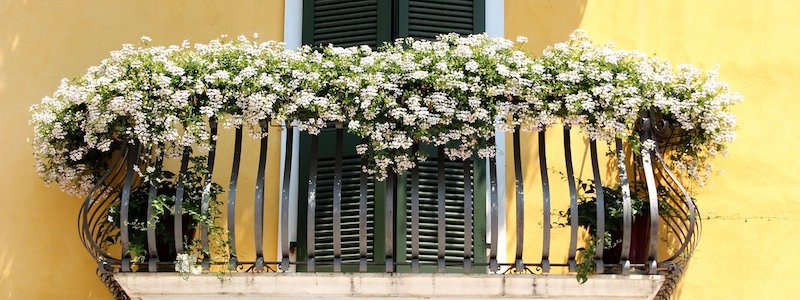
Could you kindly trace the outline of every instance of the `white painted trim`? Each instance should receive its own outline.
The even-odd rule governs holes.
[[[505,132],[496,131],[497,174],[498,214],[500,217],[498,221],[498,262],[507,262],[506,256],[506,220],[505,216],[506,208],[506,193],[505,189],[506,179],[506,149],[505,145],[506,141]],[[504,37],[504,0],[485,0],[485,7],[486,33],[491,37]],[[487,200],[487,220],[491,221],[489,214],[490,208]],[[490,241],[491,236],[487,234],[487,242]]]
[[[285,0],[284,30],[284,42],[289,50],[290,49],[299,48],[302,43],[302,18],[303,0]]]
[[[284,203],[279,200],[280,205],[289,205],[289,221],[288,219],[290,241],[297,242],[298,189],[299,151],[299,130],[293,126],[294,138],[291,147],[292,155],[292,160],[290,165],[291,171],[289,197],[289,203]],[[299,48],[302,43],[302,14],[303,0],[284,0],[284,42],[287,49],[292,49]],[[286,162],[282,159],[287,151],[286,130],[281,130],[280,165],[280,186],[283,187],[283,174]],[[278,258],[282,257],[281,246],[281,234],[278,234]],[[282,222],[278,222],[278,233],[283,229],[279,227]],[[281,188],[279,188],[278,193],[281,200]]]

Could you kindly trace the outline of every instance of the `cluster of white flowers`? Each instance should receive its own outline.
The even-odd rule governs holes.
[[[200,275],[202,272],[202,267],[198,264],[198,260],[196,256],[184,253],[176,255],[175,267],[175,271],[181,273],[184,277],[190,274],[195,275]]]
[[[205,44],[158,47],[124,46],[78,79],[64,80],[54,94],[31,108],[36,135],[33,141],[38,171],[45,181],[58,183],[63,190],[75,194],[86,194],[104,170],[113,151],[137,140],[144,146],[157,146],[171,156],[181,155],[184,147],[194,147],[205,152],[216,137],[211,135],[208,121],[218,121],[225,127],[245,127],[253,138],[263,137],[269,124],[291,124],[314,135],[334,122],[367,141],[358,147],[358,153],[371,157],[366,171],[382,179],[389,172],[404,172],[425,155],[410,152],[415,142],[443,146],[450,159],[494,156],[496,150],[487,142],[499,130],[542,130],[558,120],[586,131],[590,138],[606,140],[637,135],[636,126],[642,112],[652,111],[678,125],[689,136],[678,154],[687,171],[697,171],[711,157],[722,151],[734,137],[735,118],[727,109],[740,98],[717,80],[715,72],[705,73],[690,67],[674,68],[640,53],[593,45],[582,32],[575,32],[570,41],[549,47],[541,57],[533,58],[509,40],[481,35],[461,36],[453,34],[439,36],[435,41],[400,39],[376,52],[368,47],[306,47],[289,51],[279,42],[258,42],[242,37],[230,42],[215,40]]]
[[[613,45],[598,46],[591,42],[585,32],[579,30],[570,35],[570,40],[547,48],[541,57],[537,58],[531,70],[538,93],[536,97],[549,113],[556,116],[567,124],[581,128],[593,139],[608,140],[615,138],[626,138],[638,148],[669,153],[672,163],[697,183],[703,185],[711,171],[710,159],[725,151],[727,144],[735,139],[735,117],[729,110],[731,106],[741,100],[741,95],[729,91],[727,84],[718,80],[716,70],[705,72],[693,66],[683,65],[673,68],[670,64],[655,57],[649,57],[640,52],[615,49]],[[649,140],[639,143],[640,121],[642,117],[650,118],[653,123],[651,134],[665,140]],[[668,126],[671,136],[660,136]]]
[[[413,167],[416,161],[425,155],[418,153],[409,153],[414,143],[424,143],[445,147],[445,153],[452,159],[468,159],[476,153],[482,156],[493,155],[493,149],[488,149],[487,140],[493,137],[498,126],[508,129],[506,114],[496,120],[498,102],[518,102],[531,93],[527,69],[533,60],[510,41],[481,35],[462,36],[450,34],[440,36],[433,41],[404,38],[378,52],[374,52],[353,63],[361,71],[347,76],[341,86],[345,95],[354,95],[346,100],[345,110],[350,117],[349,131],[367,139],[375,164],[365,170],[382,179],[389,170],[401,172]]]

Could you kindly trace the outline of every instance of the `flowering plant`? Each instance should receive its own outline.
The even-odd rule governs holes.
[[[612,44],[597,46],[591,42],[585,32],[578,30],[571,35],[569,41],[557,44],[544,50],[543,55],[536,59],[531,71],[538,98],[543,99],[549,110],[566,124],[583,129],[591,138],[609,141],[614,138],[624,138],[630,141],[637,153],[643,148],[667,154],[670,163],[696,183],[702,184],[707,180],[711,170],[710,160],[726,150],[728,143],[735,139],[735,116],[728,111],[732,105],[741,100],[741,96],[730,91],[727,84],[718,80],[716,70],[704,72],[690,65],[679,65],[676,70],[667,62],[654,57],[649,57],[640,52],[615,49]],[[645,131],[640,123],[643,118],[648,118],[652,125]]]
[[[229,239],[227,230],[217,224],[222,214],[218,197],[223,190],[220,185],[212,182],[206,182],[206,178],[210,175],[205,167],[207,159],[203,155],[191,158],[191,163],[186,172],[181,173],[183,186],[180,213],[183,217],[183,227],[180,234],[185,243],[184,254],[175,253],[175,234],[172,220],[176,214],[175,205],[179,187],[178,180],[173,173],[151,165],[143,170],[136,168],[140,175],[149,185],[140,185],[130,192],[127,224],[130,230],[128,255],[134,264],[143,263],[152,255],[156,254],[161,261],[169,262],[176,261],[175,270],[186,274],[198,272],[200,267],[196,266],[197,260],[207,257],[224,262],[228,261],[227,243]],[[108,218],[102,226],[115,233],[101,246],[106,247],[118,243],[120,236],[120,203],[116,202],[108,207]],[[205,250],[200,240],[194,236],[199,226],[205,226],[211,245]],[[155,236],[155,245],[149,244],[147,233],[149,229],[153,229]],[[150,199],[150,184],[155,188],[156,196]],[[158,253],[148,253],[149,245]],[[152,210],[152,215],[148,216],[148,210]],[[184,267],[191,263],[191,268]],[[203,198],[207,200],[204,207]],[[188,258],[195,258],[191,262]]]
[[[739,98],[716,80],[716,74],[681,66],[676,72],[667,64],[639,53],[594,46],[582,32],[575,32],[570,41],[548,48],[541,57],[533,58],[514,46],[513,41],[481,35],[461,36],[454,34],[440,36],[434,41],[400,39],[377,52],[367,47],[305,47],[289,51],[279,42],[255,42],[244,37],[228,42],[214,40],[206,44],[155,47],[126,45],[76,80],[63,80],[55,93],[32,107],[33,143],[38,172],[46,182],[57,182],[63,190],[73,194],[86,194],[92,188],[114,151],[136,141],[177,158],[186,147],[196,147],[202,156],[216,137],[210,134],[208,121],[219,121],[226,127],[245,127],[254,138],[263,137],[270,121],[293,125],[312,134],[334,121],[366,141],[356,149],[371,160],[366,170],[381,179],[390,171],[401,172],[413,167],[422,155],[410,152],[415,142],[443,146],[451,159],[467,159],[475,153],[483,157],[494,156],[495,149],[487,141],[499,130],[542,130],[557,121],[584,129],[592,139],[628,138],[638,142],[637,120],[644,111],[679,127],[682,138],[672,145],[671,160],[691,174],[706,168],[708,160],[724,150],[727,143],[733,139],[734,117],[726,110]],[[642,145],[654,149],[656,143],[648,141]]]
[[[368,143],[359,146],[360,154],[371,149],[376,167],[366,171],[377,171],[381,179],[390,165],[397,173],[412,168],[421,155],[409,151],[413,143],[424,143],[444,147],[447,155],[452,159],[469,159],[476,150],[481,157],[494,156],[494,148],[485,142],[493,137],[497,128],[505,128],[511,112],[511,107],[531,94],[527,70],[532,60],[523,52],[514,48],[512,41],[490,38],[484,35],[461,36],[451,34],[439,36],[436,41],[418,40],[411,38],[399,39],[379,52],[362,58],[350,67],[359,74],[354,76],[354,84],[344,89],[354,96],[346,102],[345,109],[350,117],[348,125],[350,131],[365,139]]]

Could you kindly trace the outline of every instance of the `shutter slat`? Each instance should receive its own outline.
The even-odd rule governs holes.
[[[460,16],[443,15],[425,14],[415,14],[415,17],[413,21],[414,23],[424,20],[437,20],[461,24],[462,23],[469,23],[473,21],[472,17]]]
[[[347,47],[345,44],[358,44],[356,45],[365,44],[370,44],[366,41],[370,41],[377,38],[377,35],[373,34],[369,34],[371,35],[358,36],[335,38],[324,40],[320,40],[316,43],[323,45],[332,44],[336,46]]]
[[[316,38],[321,41],[346,41],[363,40],[364,37],[369,36],[375,36],[375,30],[367,28],[368,29],[355,30],[347,31],[348,35],[346,37],[342,37],[342,32],[334,32],[322,34],[315,34]]]
[[[446,33],[455,32],[455,33],[467,35],[472,33],[472,30],[467,29],[455,28],[444,28],[436,26],[431,26],[415,25],[410,27],[409,33],[415,32],[428,33]]]
[[[471,2],[460,4],[454,2],[448,3],[439,2],[419,1],[409,0],[409,9],[417,7],[433,9],[437,11],[437,14],[448,14],[452,12],[467,12],[471,17],[473,10],[473,6]]]
[[[329,26],[350,24],[354,24],[363,23],[364,20],[371,21],[377,21],[375,20],[371,20],[376,18],[376,14],[370,10],[364,11],[343,13],[339,14],[335,14],[328,16],[320,16],[315,18],[316,24],[315,30],[320,29],[326,28]]]
[[[315,18],[317,17],[322,18],[331,17],[327,19],[323,19],[328,22],[332,22],[335,20],[347,20],[344,16],[347,14],[353,14],[369,12],[371,14],[364,14],[364,16],[375,16],[374,11],[374,7],[366,6],[361,7],[356,7],[347,9],[335,10],[327,10],[323,11],[317,10],[314,14]]]
[[[419,28],[423,26],[427,26],[430,28],[438,27],[436,28],[456,28],[471,31],[473,27],[471,19],[466,19],[467,22],[458,22],[446,21],[442,19],[431,19],[420,18],[416,19],[410,20],[410,27],[415,29]],[[437,18],[440,16],[436,16]]]
[[[361,20],[356,20],[351,22],[342,22],[338,24],[333,24],[329,26],[322,27],[318,27],[314,32],[317,37],[321,35],[326,33],[337,32],[342,32],[347,31],[351,32],[355,30],[370,29],[374,32],[374,27],[372,24],[366,23],[361,22]],[[376,18],[372,17],[366,19],[374,22]]]
[[[426,8],[418,7],[409,7],[409,14],[417,14],[421,15],[425,14],[430,15],[443,15],[442,11],[435,9]],[[473,13],[470,11],[466,12],[458,11],[450,11],[445,14],[447,16],[455,16],[469,18],[473,18]]]
[[[345,1],[337,0],[323,1],[325,0],[316,0],[315,3],[315,11],[342,11],[348,8],[359,8],[364,7],[373,6],[377,4],[376,0]]]

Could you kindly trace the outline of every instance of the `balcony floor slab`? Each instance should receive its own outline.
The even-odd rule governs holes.
[[[222,279],[212,274],[192,275],[185,279],[179,273],[117,273],[113,276],[132,299],[288,299],[340,299],[363,298],[431,299],[537,298],[560,299],[651,299],[658,291],[664,280],[664,275],[594,275],[584,284],[579,284],[573,275],[542,275],[446,274],[351,273],[239,273],[225,274]]]

